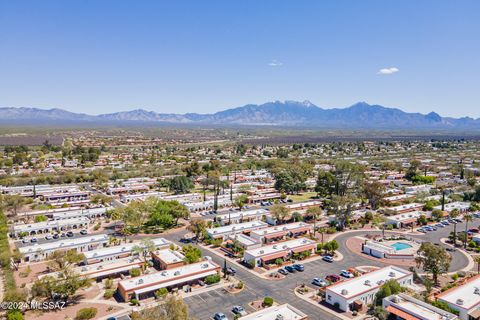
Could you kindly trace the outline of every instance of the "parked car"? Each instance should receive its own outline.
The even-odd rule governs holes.
[[[323,260],[327,262],[333,262],[333,257],[329,256],[323,256],[322,259]]]
[[[419,228],[416,230],[418,232],[425,233],[428,231],[423,228]]]
[[[60,235],[58,234],[54,234],[53,237],[53,239],[59,239]]]
[[[35,237],[31,238],[30,242],[33,243],[39,242],[37,241],[39,240]]]
[[[228,267],[226,271],[227,273],[227,274],[231,275],[235,275],[236,274],[236,270],[234,268],[230,267]]]
[[[352,278],[354,277],[353,273],[350,272],[346,270],[341,270],[340,275],[346,278]]]
[[[317,285],[318,286],[323,287],[328,285],[327,281],[323,280],[325,279],[318,278],[314,278],[312,282],[313,285]]]
[[[67,237],[73,237],[74,235],[72,231],[68,231],[66,234]]]
[[[329,275],[328,275],[324,278],[327,280],[333,283],[335,283],[341,280],[340,276],[333,274]]]
[[[279,273],[283,275],[287,275],[289,273],[283,268],[282,268],[278,270],[278,274]]]
[[[434,226],[441,228],[442,228],[446,227],[441,223],[438,223]]]
[[[30,241],[26,238],[22,238],[22,243],[27,243]]]
[[[64,238],[62,237],[66,237],[66,233],[62,233],[61,232],[60,237]]]
[[[215,320],[228,320],[228,319],[225,314],[221,313],[216,313],[213,318]]]
[[[233,313],[238,315],[243,316],[247,314],[247,313],[243,307],[241,306],[234,306],[232,310]]]
[[[88,233],[87,230],[84,229],[80,231],[80,234],[85,235]]]
[[[46,241],[47,240],[52,240],[53,239],[52,235],[48,234],[45,236]]]
[[[285,266],[285,270],[289,271],[288,272],[292,273],[296,272],[296,269],[292,266],[288,265],[290,266]]]
[[[442,223],[442,224],[446,226],[451,224],[446,220],[444,220],[440,222]]]
[[[303,272],[305,268],[304,267],[302,264],[294,264],[293,267],[298,271]]]

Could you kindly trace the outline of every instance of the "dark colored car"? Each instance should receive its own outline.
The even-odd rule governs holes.
[[[294,264],[293,267],[298,271],[303,272],[305,268],[304,267],[302,264]]]
[[[297,272],[296,271],[296,269],[292,266],[286,266],[285,269],[286,270],[291,273]]]
[[[74,235],[72,231],[68,231],[66,234],[67,237],[73,237]]]
[[[230,267],[228,267],[226,271],[227,273],[227,274],[231,275],[235,275],[236,274],[236,270],[234,268]]]
[[[340,276],[332,274],[330,275],[328,275],[324,278],[327,280],[333,283],[335,283],[341,280]]]

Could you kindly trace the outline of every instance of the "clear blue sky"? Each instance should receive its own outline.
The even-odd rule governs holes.
[[[0,0],[0,106],[58,107],[73,111],[94,114],[142,108],[162,112],[212,112],[249,103],[261,103],[274,100],[309,100],[321,107],[343,107],[361,101],[426,113],[433,110],[445,116],[464,116],[480,117],[480,1],[429,1],[425,0],[371,1],[303,1],[229,0],[155,1],[90,0],[78,1],[12,1]]]

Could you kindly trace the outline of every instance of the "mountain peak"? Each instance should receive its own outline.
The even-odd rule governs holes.
[[[191,114],[159,113],[139,108],[132,110],[94,116],[85,114],[74,113],[56,108],[49,109],[31,108],[0,108],[0,123],[35,123],[39,121],[61,123],[83,122],[116,123],[128,122],[130,124],[139,123],[184,123],[208,125],[281,126],[295,127],[332,128],[342,129],[349,128],[378,129],[450,129],[467,130],[471,129],[480,130],[480,119],[473,119],[466,117],[460,119],[452,118],[444,118],[434,112],[426,114],[405,112],[396,108],[390,108],[375,104],[371,105],[363,101],[354,104],[346,108],[323,109],[306,100],[300,102],[291,100],[277,101],[258,104],[250,104],[217,112],[213,114]]]

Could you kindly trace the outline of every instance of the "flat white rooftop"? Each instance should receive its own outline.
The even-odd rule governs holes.
[[[107,207],[98,207],[100,208],[83,209],[79,210],[75,210],[56,212],[52,213],[52,219],[60,219],[78,216],[87,216],[92,215],[103,214],[109,209],[111,208]]]
[[[284,304],[282,305],[269,307],[249,314],[238,319],[245,320],[276,320],[281,319],[286,320],[297,320],[306,319],[306,314],[288,304]],[[283,316],[280,318],[279,315]]]
[[[56,228],[60,228],[64,226],[76,225],[81,224],[88,223],[90,220],[86,217],[78,217],[76,218],[72,218],[61,220],[53,220],[34,223],[28,224],[19,224],[14,226],[13,229],[16,232],[27,232],[32,231],[49,229]]]
[[[387,216],[386,218],[388,221],[405,222],[403,221],[415,220],[421,216],[426,214],[426,212],[420,211],[410,211],[412,212],[403,213],[391,216]]]
[[[445,204],[444,209],[445,211],[449,212],[455,209],[460,210],[460,211],[469,209],[471,204],[469,203],[471,202],[451,202],[453,203],[449,203]],[[441,210],[441,205],[437,206],[433,208],[435,209]]]
[[[175,268],[165,270],[120,281],[119,284],[127,291],[143,288],[146,290],[138,290],[137,293],[148,292],[152,290],[151,286],[160,285],[160,287],[165,286],[165,284],[171,285],[171,281],[177,280],[184,281],[184,279],[194,276],[197,278],[204,278],[206,275],[215,274],[219,266],[209,260],[205,260],[198,263],[190,264]]]
[[[407,313],[419,319],[424,320],[447,320],[456,319],[456,316],[441,309],[435,307],[429,304],[409,296],[405,294],[399,294],[397,295],[393,295],[384,299],[384,307],[385,305],[385,300],[388,301],[389,306]],[[389,311],[389,307],[387,305],[386,310]]]
[[[420,208],[423,207],[423,204],[419,203],[409,203],[411,204],[406,204],[392,207],[388,208],[389,210],[396,211],[412,210],[412,211],[416,209],[416,208]]]
[[[124,253],[131,253],[132,249],[136,246],[140,246],[142,242],[138,242],[134,243],[127,243],[122,245],[107,247],[89,251],[84,253],[86,260],[95,259],[101,259],[101,258]],[[155,247],[170,246],[171,242],[163,238],[156,238],[154,239],[149,239],[154,243]]]
[[[302,222],[294,222],[296,223],[291,223],[277,226],[269,227],[255,230],[250,233],[253,234],[260,236],[268,236],[277,233],[282,233],[301,228],[312,228],[312,226],[306,223]]]
[[[400,268],[393,266],[389,266],[364,274],[358,277],[328,286],[326,289],[334,293],[347,299],[354,297],[359,294],[372,290],[381,286],[385,282],[392,279],[398,280],[412,274],[412,273]]]
[[[243,231],[256,229],[269,226],[268,225],[268,224],[264,222],[260,221],[252,221],[248,222],[236,224],[233,224],[225,226],[214,228],[207,229],[207,232],[211,235],[215,236],[216,235],[221,235],[239,232],[243,232]]]
[[[182,262],[185,257],[183,254],[177,251],[174,251],[170,249],[165,249],[161,250],[158,250],[153,253],[157,256],[163,261],[168,264]]]
[[[57,241],[53,242],[49,242],[40,244],[36,243],[33,245],[21,247],[17,250],[24,254],[29,253],[40,251],[49,251],[67,248],[73,248],[91,243],[106,242],[108,241],[108,235],[104,234],[94,235],[79,238],[69,239],[64,239]]]
[[[283,251],[297,249],[304,246],[317,244],[312,240],[305,238],[298,238],[296,239],[290,240],[254,249],[246,250],[244,253],[254,257],[259,257],[272,254]]]
[[[236,219],[240,218],[247,217],[262,215],[266,215],[270,214],[270,212],[264,209],[255,209],[257,210],[237,211],[236,211],[229,213],[217,215],[217,219],[225,220],[232,219]]]
[[[448,303],[455,305],[459,308],[468,310],[480,304],[480,290],[478,290],[480,287],[480,276],[478,275],[468,280],[465,284],[460,286],[452,288],[442,293],[437,298]]]
[[[309,201],[302,202],[290,204],[285,205],[286,208],[290,210],[294,210],[300,208],[308,206],[319,206],[323,203],[321,201],[317,200],[313,200]]]
[[[76,267],[73,269],[76,273],[89,278],[94,278],[103,277],[122,272],[125,272],[131,269],[140,267],[139,265],[143,264],[143,260],[137,257],[130,257],[128,258],[118,259],[111,261],[107,261],[96,264]],[[60,272],[53,272],[46,274],[40,275],[39,278],[40,279],[46,276],[51,276],[58,277],[60,274]]]

